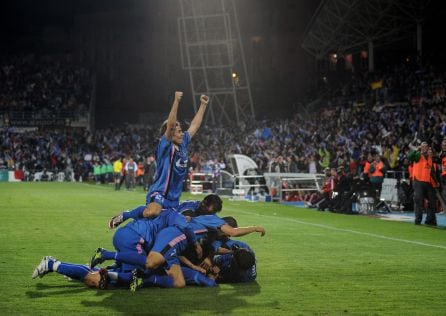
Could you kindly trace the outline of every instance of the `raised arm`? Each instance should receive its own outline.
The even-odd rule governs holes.
[[[198,110],[193,119],[188,130],[188,132],[191,138],[194,136],[200,127],[204,116],[205,111],[209,102],[209,97],[205,95],[201,95],[200,100],[201,102],[199,110]]]
[[[178,107],[184,93],[180,91],[176,91],[175,94],[174,102],[173,102],[171,110],[168,117],[165,135],[167,139],[171,140],[172,137],[177,123],[177,115]]]
[[[219,228],[222,232],[231,237],[238,237],[246,235],[254,232],[258,232],[263,236],[264,236],[266,232],[264,228],[260,226],[256,226],[242,227],[234,228],[231,226],[227,224],[224,225]]]

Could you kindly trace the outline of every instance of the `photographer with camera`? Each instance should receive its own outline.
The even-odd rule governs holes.
[[[432,171],[436,173],[436,165],[433,161],[432,154],[428,154],[430,149],[427,142],[423,140],[416,151],[409,152],[409,161],[413,163],[412,174],[412,178],[414,194],[415,225],[420,225],[423,217],[423,203],[426,197],[428,200],[427,216],[424,224],[435,226],[437,225],[436,216],[436,196],[435,187],[438,185],[435,181],[432,175]]]

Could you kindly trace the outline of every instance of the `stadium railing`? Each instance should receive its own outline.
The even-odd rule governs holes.
[[[272,194],[274,200],[278,200],[281,203],[284,199],[284,195],[288,192],[296,192],[300,193],[313,192],[317,192],[321,190],[324,174],[293,173],[264,173],[266,184],[271,192],[277,194]]]

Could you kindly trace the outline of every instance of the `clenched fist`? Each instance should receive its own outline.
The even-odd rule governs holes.
[[[209,102],[209,97],[205,95],[201,95],[200,100],[202,104],[206,104],[206,106]]]
[[[181,91],[176,91],[175,94],[175,100],[178,102],[180,102],[182,98],[183,94],[183,92]]]

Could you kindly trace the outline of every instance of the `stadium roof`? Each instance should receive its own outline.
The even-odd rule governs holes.
[[[417,23],[423,21],[423,13],[431,0],[375,0],[371,1],[365,0],[323,0],[316,11],[307,27],[302,45],[305,50],[316,57],[321,58],[331,53],[341,53],[345,54],[354,53],[366,49],[369,41],[373,42],[374,47],[380,46],[392,43],[410,36],[416,28]]]

